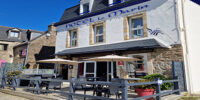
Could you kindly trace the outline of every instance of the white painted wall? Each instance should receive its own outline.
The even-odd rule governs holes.
[[[199,61],[200,53],[199,55],[200,47],[198,44],[200,41],[200,32],[199,28],[200,24],[200,15],[199,10],[200,12],[200,6],[194,3],[189,0],[185,0],[184,5],[184,11],[185,19],[184,18],[181,11],[182,11],[181,4],[180,0],[179,3],[179,12],[180,22],[180,26],[182,30],[181,35],[181,41],[183,46],[184,54],[185,65],[187,82],[188,91],[191,93],[199,93],[200,91],[200,81],[199,76],[200,76],[199,72],[200,72]],[[185,28],[183,21],[185,20]],[[183,30],[187,31],[186,32],[185,35]]]
[[[140,4],[138,4],[142,6],[143,6],[146,4],[148,4],[150,6],[146,9],[147,15],[147,22],[148,28],[150,28],[153,30],[158,29],[163,30],[161,31],[165,34],[159,34],[157,37],[166,42],[167,43],[172,44],[179,43],[178,30],[177,32],[174,8],[175,7],[174,4],[173,0],[151,0],[151,1]],[[106,44],[115,43],[124,41],[124,36],[123,16],[119,16],[111,19],[106,19]],[[66,36],[68,28],[66,28],[66,25],[68,24],[57,26],[57,31],[58,31],[57,35],[56,48],[56,52],[66,49],[65,47],[66,43]],[[79,26],[79,47],[87,47],[92,45],[89,45],[89,25],[90,23],[82,25]],[[134,6],[129,7],[125,8],[122,9],[129,9],[137,7],[139,5],[134,5]],[[107,15],[105,14],[101,14],[103,15],[98,15],[93,17],[94,19],[98,17],[96,16],[104,17]],[[133,15],[139,12],[134,12],[124,16]],[[150,35],[148,36],[150,37],[154,37],[156,36]],[[144,8],[144,10],[140,10],[142,11],[146,10]]]

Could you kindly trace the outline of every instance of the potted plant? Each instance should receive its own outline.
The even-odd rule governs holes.
[[[136,87],[135,90],[139,97],[147,96],[152,95],[153,95],[155,91],[156,85],[152,84],[150,85],[141,85]],[[140,80],[136,82],[142,83],[147,82],[152,82],[149,80]],[[148,99],[144,99],[146,100],[150,100],[153,98],[146,98]]]
[[[150,85],[145,85],[137,86],[135,89],[138,94],[139,97],[151,95],[155,94],[154,93],[156,88],[156,84],[152,84]],[[150,74],[152,75],[148,75],[142,78],[145,80],[143,80],[136,81],[141,83],[142,82],[149,82],[154,81],[159,78],[161,80],[167,80],[170,78],[166,78],[164,75],[156,74]],[[165,83],[161,85],[161,90],[167,90],[172,89],[173,84],[171,83]],[[151,100],[153,98],[147,98],[149,99],[145,99],[147,100]]]
[[[159,79],[164,81],[165,80],[169,80],[171,79],[164,76],[165,75],[157,74],[152,74],[150,75],[144,76],[143,79],[148,79],[146,80],[154,81],[159,78]],[[168,90],[172,89],[173,84],[171,83],[163,83],[161,86],[161,90]]]

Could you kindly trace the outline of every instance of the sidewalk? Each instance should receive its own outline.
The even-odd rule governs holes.
[[[0,92],[0,97],[1,95],[0,100],[28,100],[30,99],[26,99],[21,97],[10,95],[3,93]]]

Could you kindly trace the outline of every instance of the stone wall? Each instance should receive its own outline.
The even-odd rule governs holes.
[[[6,60],[6,62],[13,63],[13,47],[18,44],[20,43],[16,42],[12,42],[0,41],[1,44],[8,44],[7,50],[5,51],[0,51],[0,60]]]
[[[20,56],[22,50],[27,49],[27,45],[23,45],[16,48],[13,48],[14,52],[13,50],[14,54],[14,63],[21,64],[23,64],[25,60],[25,57]]]
[[[30,43],[29,48],[28,56],[27,60],[27,64],[30,64],[30,68],[33,68],[38,67],[36,63],[37,60],[50,59],[51,57],[54,58],[53,54],[56,52],[55,51],[56,35],[56,28],[52,25],[50,25],[48,31],[50,34],[50,36],[44,35],[35,40]],[[52,54],[51,54],[52,52],[54,53]]]
[[[152,73],[150,73],[148,74],[157,73],[162,74],[169,77],[172,77],[173,74],[172,69],[172,61],[184,61],[183,58],[183,53],[182,46],[180,45],[173,45],[172,48],[168,49],[155,49],[154,52],[150,53],[148,53],[148,64],[149,62],[148,68],[149,66],[151,70],[152,68]],[[151,72],[150,70],[149,72]]]

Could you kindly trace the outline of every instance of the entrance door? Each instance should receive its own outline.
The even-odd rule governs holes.
[[[84,75],[85,77],[94,78],[96,77],[96,62],[84,62]]]
[[[63,79],[68,80],[68,65],[62,65],[62,73]]]
[[[185,72],[184,67],[184,63],[182,62],[177,62],[173,61],[172,63],[173,67],[173,76],[176,77],[178,76],[180,79],[180,83],[181,91],[187,91],[186,84]]]

